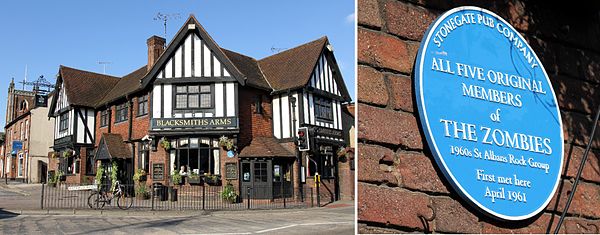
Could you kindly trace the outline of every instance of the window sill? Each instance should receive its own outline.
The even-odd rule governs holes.
[[[114,125],[118,125],[124,123],[125,123],[129,120],[127,119],[123,120],[122,120],[118,122],[114,122]]]

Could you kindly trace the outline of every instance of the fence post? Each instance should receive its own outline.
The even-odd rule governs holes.
[[[44,201],[44,185],[46,184],[42,183],[41,194],[41,202],[40,200],[41,209],[44,209],[43,203]]]
[[[247,209],[250,209],[250,194],[251,196],[250,189],[252,188],[248,187],[247,188]]]
[[[154,203],[155,191],[154,182],[151,187],[151,210],[154,210]]]
[[[202,188],[202,210],[205,210],[205,197],[206,199],[205,187],[203,183]]]
[[[96,194],[97,195],[96,202],[96,208],[94,209],[99,209],[99,201],[101,190],[102,187],[100,185],[100,189],[99,187]]]

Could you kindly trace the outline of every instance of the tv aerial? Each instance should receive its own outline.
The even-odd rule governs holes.
[[[176,19],[180,19],[181,17],[179,13],[173,13],[167,14],[159,12],[158,12],[156,16],[153,19],[157,21],[163,21],[164,31],[164,37],[166,40],[167,36],[167,21],[169,20]]]
[[[278,53],[287,49],[289,48],[278,48],[273,46],[272,48],[271,46],[271,52],[276,53]]]

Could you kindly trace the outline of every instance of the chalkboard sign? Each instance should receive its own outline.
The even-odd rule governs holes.
[[[164,164],[162,163],[154,163],[152,169],[152,179],[155,180],[164,180]]]
[[[237,167],[236,163],[226,163],[226,179],[237,179]]]

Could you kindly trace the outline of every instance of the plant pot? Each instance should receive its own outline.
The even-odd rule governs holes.
[[[202,180],[202,178],[198,177],[196,178],[188,177],[188,183],[192,185],[199,185],[203,183]]]
[[[147,181],[147,175],[143,175],[139,176],[139,177],[138,181],[143,182]]]
[[[56,187],[56,183],[55,182],[53,183],[48,183],[48,186],[51,187]]]
[[[207,184],[213,186],[217,186],[221,185],[221,181],[219,177],[214,178],[210,177],[206,177],[204,178],[206,183]]]
[[[140,193],[136,194],[136,198],[140,200],[146,200],[150,199],[150,195],[147,193],[138,194]]]
[[[59,178],[60,181],[66,181],[66,175],[61,175]]]

